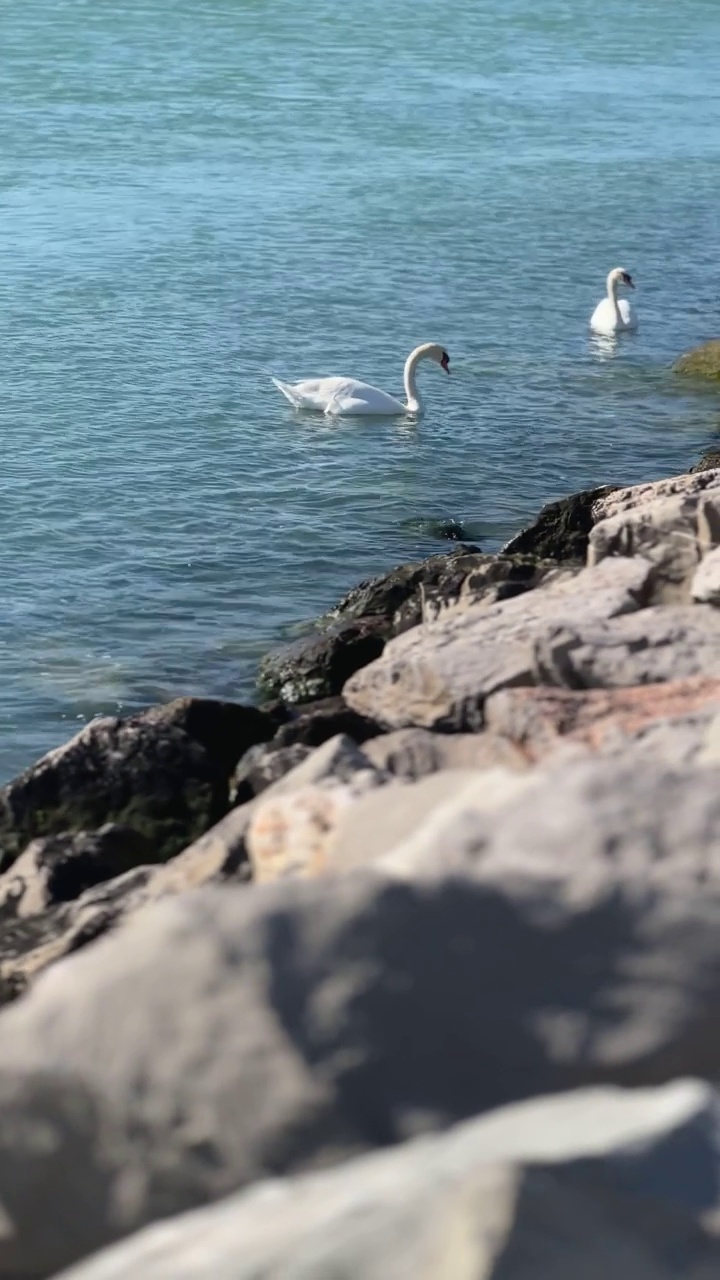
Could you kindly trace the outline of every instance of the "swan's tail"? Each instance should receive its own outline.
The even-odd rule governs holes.
[[[274,384],[291,404],[296,407],[301,407],[303,402],[302,397],[297,394],[293,386],[282,381],[271,375],[271,379]]]

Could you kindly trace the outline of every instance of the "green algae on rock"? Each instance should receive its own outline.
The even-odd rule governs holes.
[[[65,745],[48,754],[0,791],[0,872],[8,869],[32,839],[66,833],[91,832],[110,822],[129,828],[153,849],[148,861],[166,861],[217,822],[229,808],[229,783],[235,765],[249,747],[272,736],[277,727],[276,719],[257,708],[209,699],[181,698],[126,719],[109,718],[93,721]]]
[[[712,339],[681,355],[672,366],[674,372],[691,377],[696,377],[720,382],[720,339]]]

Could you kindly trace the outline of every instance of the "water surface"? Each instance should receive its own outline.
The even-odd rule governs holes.
[[[446,0],[446,4],[271,0],[144,0],[122,6],[102,0],[28,0],[3,12],[0,189],[2,272],[0,403],[1,421],[0,776],[8,777],[95,714],[129,710],[184,692],[247,698],[259,654],[295,624],[327,607],[352,581],[438,547],[422,530],[426,518],[466,520],[485,549],[495,549],[545,502],[587,484],[641,480],[683,469],[720,434],[720,398],[675,384],[666,367],[683,348],[718,331],[720,12],[714,0],[604,0]],[[426,339],[441,341],[452,353],[452,378],[431,366],[422,376],[427,412],[421,422],[333,423],[292,413],[267,376],[356,375],[398,394],[406,352]],[[593,343],[586,326],[609,267],[621,264],[637,278],[641,331],[613,348]]]

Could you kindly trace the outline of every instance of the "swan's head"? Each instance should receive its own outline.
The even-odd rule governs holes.
[[[449,356],[446,350],[438,344],[429,344],[426,353],[427,357],[438,363],[445,372],[449,374]]]
[[[636,288],[631,276],[624,268],[618,267],[611,271],[608,278],[608,283],[620,285],[624,285],[632,289]]]

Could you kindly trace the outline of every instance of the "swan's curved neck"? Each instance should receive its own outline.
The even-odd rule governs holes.
[[[416,374],[417,366],[425,353],[425,347],[417,347],[407,358],[404,368],[404,385],[408,412],[417,413],[422,412],[422,403],[416,383]]]
[[[614,274],[610,273],[607,278],[607,293],[613,312],[616,323],[621,324],[621,317],[618,304],[617,292],[618,288],[618,281]]]

